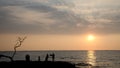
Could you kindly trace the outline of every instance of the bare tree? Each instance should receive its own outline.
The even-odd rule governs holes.
[[[23,42],[27,37],[23,37],[22,39],[22,37],[18,37],[17,43],[15,44],[14,48],[14,52],[11,58],[11,56],[1,55],[0,53],[0,59],[3,57],[10,59],[12,62],[13,60],[13,59],[16,53],[16,49],[21,46]]]
[[[27,37],[25,36],[26,37],[21,38],[23,37],[18,37],[17,43],[15,44],[14,48],[14,52],[12,56],[12,60],[13,59],[16,53],[17,49],[17,48],[21,46],[23,42]]]

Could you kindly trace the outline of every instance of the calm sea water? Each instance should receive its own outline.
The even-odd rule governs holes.
[[[14,59],[15,60],[25,60],[25,55],[28,54],[31,56],[31,60],[33,61],[37,61],[38,60],[38,56],[40,56],[42,62],[43,60],[44,62],[46,54],[50,54],[54,53],[55,55],[55,60],[58,61],[66,61],[77,64],[78,63],[84,62],[85,63],[89,63],[93,65],[94,67],[98,68],[99,65],[99,68],[120,68],[120,50],[105,50],[103,51],[18,51],[15,56]],[[12,56],[13,52],[11,51],[1,51],[0,54],[9,55],[7,56]],[[1,61],[9,61],[9,59],[3,58],[1,59],[0,60]],[[50,61],[53,59],[50,57],[49,60]],[[82,67],[85,68],[91,68],[89,67]]]

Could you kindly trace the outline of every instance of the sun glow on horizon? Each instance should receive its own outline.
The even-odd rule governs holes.
[[[87,38],[88,41],[92,41],[95,40],[95,36],[91,34],[92,35],[88,35]]]

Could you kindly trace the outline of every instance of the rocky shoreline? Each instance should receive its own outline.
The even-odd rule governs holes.
[[[55,62],[51,61],[28,61],[30,62],[26,61],[21,61],[23,60],[19,61],[7,62],[0,62],[0,66],[4,68],[6,67],[15,68],[19,68],[17,67],[23,68],[27,67],[27,68],[31,67],[29,68],[77,68],[74,66],[76,65],[68,62],[58,61],[53,61]]]

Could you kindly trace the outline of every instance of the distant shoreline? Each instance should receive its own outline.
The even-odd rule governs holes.
[[[22,52],[20,51],[25,52],[30,51],[28,52],[32,51],[36,51],[34,52],[41,51],[120,51],[120,50],[18,50],[18,52]],[[6,52],[14,52],[11,50],[6,50]],[[0,51],[0,52],[4,52],[5,51]]]

